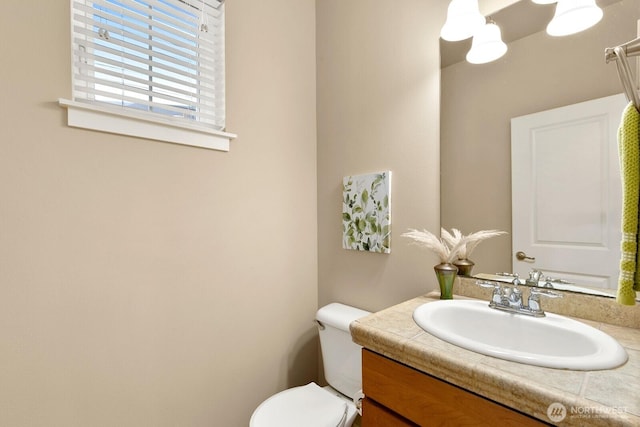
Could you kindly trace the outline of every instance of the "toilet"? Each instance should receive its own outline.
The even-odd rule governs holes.
[[[331,303],[319,309],[316,315],[319,331],[325,377],[330,386],[321,387],[314,383],[287,389],[272,396],[263,402],[256,408],[251,417],[249,427],[350,427],[355,419],[357,412],[354,400],[361,392],[361,347],[352,341],[349,329],[350,322],[370,314],[366,311],[338,303]]]

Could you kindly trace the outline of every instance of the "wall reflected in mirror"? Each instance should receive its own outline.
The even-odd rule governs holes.
[[[503,36],[510,46],[507,54],[495,62],[479,65],[470,64],[463,59],[470,40],[455,43],[440,41],[442,62],[441,79],[441,221],[444,228],[459,228],[463,233],[481,229],[497,229],[511,231],[511,141],[510,122],[511,118],[617,94],[622,92],[615,64],[605,64],[604,48],[615,46],[637,37],[640,0],[597,1],[604,10],[604,17],[596,26],[572,36],[554,37],[547,35],[544,29],[553,12],[554,5],[538,5],[528,0],[524,0],[490,15],[503,29]],[[508,237],[489,240],[474,255],[475,273],[512,272],[512,259],[516,251]],[[566,197],[568,203],[578,194]],[[634,72],[637,77],[637,60]]]

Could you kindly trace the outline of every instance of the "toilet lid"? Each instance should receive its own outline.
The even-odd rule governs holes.
[[[303,386],[295,387],[276,394],[263,402],[254,412],[250,421],[250,427],[338,427],[342,426],[347,416],[348,405],[346,401],[325,390],[314,383]]]

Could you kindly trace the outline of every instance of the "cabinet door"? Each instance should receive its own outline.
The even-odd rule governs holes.
[[[402,417],[377,403],[369,398],[365,398],[363,402],[363,412],[362,427],[416,427],[417,425]]]
[[[509,426],[520,427],[549,425],[536,419],[510,409],[490,400],[391,360],[368,350],[363,350],[362,356],[363,370],[363,390],[367,398],[420,426]],[[381,424],[368,424],[367,412],[363,409],[363,427],[377,426]]]

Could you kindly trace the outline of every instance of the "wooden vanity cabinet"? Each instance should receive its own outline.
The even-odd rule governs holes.
[[[363,403],[362,427],[443,426],[544,426],[548,424],[465,390],[368,350],[363,348],[362,357],[363,391],[366,397]]]

